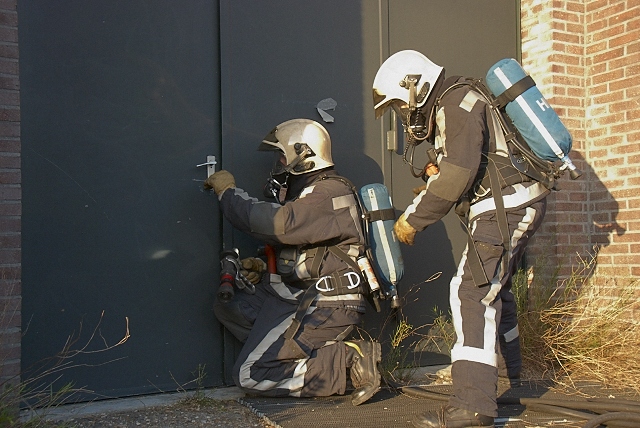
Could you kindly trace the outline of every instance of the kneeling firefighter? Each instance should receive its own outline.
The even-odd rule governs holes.
[[[230,301],[217,300],[213,310],[220,322],[244,344],[233,369],[233,378],[238,387],[250,393],[269,396],[315,397],[346,393],[348,375],[355,389],[350,396],[354,406],[369,400],[380,388],[379,362],[381,358],[380,343],[362,340],[346,340],[365,312],[364,282],[356,261],[364,252],[364,238],[355,198],[348,181],[337,174],[332,160],[330,137],[325,128],[316,122],[308,119],[293,119],[277,125],[265,138],[258,149],[275,152],[275,162],[264,195],[276,201],[258,201],[236,186],[232,174],[224,170],[216,172],[205,181],[205,188],[212,189],[217,194],[223,215],[236,228],[275,248],[277,256],[277,273],[264,273],[264,264],[254,260],[243,260],[242,267],[259,275],[246,275],[256,284],[254,293],[236,292]]]
[[[409,163],[414,176],[423,178],[426,184],[393,226],[400,242],[412,245],[416,234],[442,218],[455,206],[469,233],[469,240],[455,275],[450,282],[450,305],[457,339],[451,352],[453,392],[448,405],[439,411],[423,413],[411,422],[417,427],[493,427],[497,415],[498,337],[506,337],[518,346],[516,307],[510,290],[512,279],[528,241],[540,225],[544,215],[548,188],[511,167],[504,138],[489,105],[471,86],[458,84],[464,79],[460,76],[446,77],[445,70],[420,53],[413,51],[402,51],[393,55],[382,64],[373,83],[374,110],[379,118],[389,106],[399,115],[408,138],[408,151],[425,140],[429,145],[427,166],[418,169],[412,165],[413,155],[408,159],[405,150],[405,161]],[[497,181],[488,180],[493,171],[500,177]]]

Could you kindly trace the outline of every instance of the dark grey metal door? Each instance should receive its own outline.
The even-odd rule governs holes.
[[[201,386],[221,385],[223,381],[221,328],[213,318],[212,304],[219,247],[219,214],[212,197],[201,190],[206,171],[195,167],[210,155],[219,155],[219,120],[218,5],[216,0],[88,2],[84,0],[46,1],[19,1],[23,180],[23,327],[22,364],[24,377],[33,376],[33,369],[62,350],[68,337],[72,337],[71,351],[82,350],[64,363],[72,366],[57,373],[62,377],[56,386],[72,381],[76,388],[85,388],[101,398],[194,388],[199,366],[208,374]],[[127,320],[131,338],[107,352],[99,350],[115,345],[126,334]]]

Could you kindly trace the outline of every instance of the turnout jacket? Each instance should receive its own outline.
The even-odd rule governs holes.
[[[438,92],[437,97],[443,97],[435,103],[435,147],[438,152],[438,161],[439,173],[428,178],[425,190],[418,194],[405,211],[405,220],[419,232],[444,217],[461,198],[468,195],[470,202],[469,220],[483,213],[495,212],[495,203],[493,197],[488,197],[493,189],[478,185],[485,175],[489,153],[507,154],[503,135],[496,118],[480,95],[467,86],[462,86],[448,90],[453,84],[464,79],[449,78]],[[522,182],[504,186],[500,190],[507,213],[519,209],[545,197],[550,191],[543,186],[524,177]]]
[[[224,215],[234,227],[264,242],[274,246],[279,256],[278,271],[282,278],[291,285],[306,288],[315,279],[341,272],[353,271],[345,261],[331,252],[325,251],[325,247],[336,246],[345,253],[354,261],[364,253],[364,241],[355,196],[348,185],[338,179],[328,177],[339,177],[334,170],[325,170],[306,186],[294,200],[287,201],[284,205],[261,201],[249,196],[245,191],[239,188],[228,189],[219,197],[220,205]],[[291,272],[284,271],[283,260],[290,261]],[[319,269],[314,272],[312,268],[314,260],[319,257]],[[357,281],[361,283],[360,273],[356,271]]]

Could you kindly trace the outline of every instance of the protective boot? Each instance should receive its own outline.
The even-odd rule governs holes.
[[[347,346],[346,357],[346,365],[350,370],[350,377],[355,390],[351,395],[352,403],[355,407],[367,401],[376,393],[380,390],[380,374],[377,365],[381,360],[381,348],[380,343],[361,340],[355,341],[346,341],[343,343]]]
[[[470,411],[451,406],[446,406],[437,411],[431,411],[419,415],[412,420],[413,426],[417,428],[466,428],[479,427],[494,428],[494,418],[489,416],[483,415]]]

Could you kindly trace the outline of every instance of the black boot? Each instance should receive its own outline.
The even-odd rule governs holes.
[[[380,390],[380,375],[377,365],[381,359],[381,348],[380,343],[361,340],[355,341],[346,341],[343,343],[347,346],[346,357],[346,364],[350,371],[350,376],[355,389],[351,396],[353,405],[357,406],[367,401],[376,393]]]
[[[446,406],[437,411],[427,412],[419,415],[412,420],[413,426],[417,428],[451,428],[494,427],[494,418],[489,416],[483,415],[470,411],[450,406]]]

